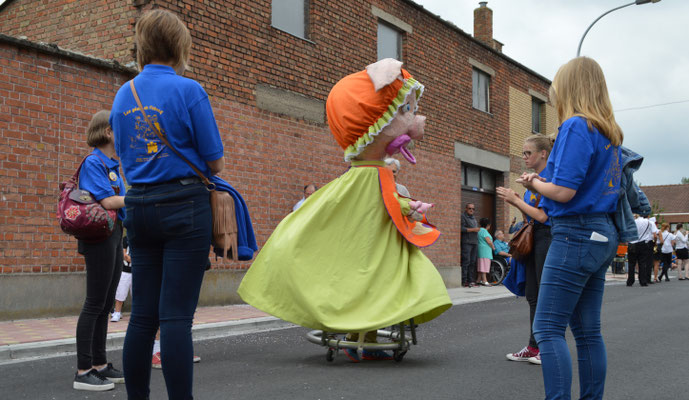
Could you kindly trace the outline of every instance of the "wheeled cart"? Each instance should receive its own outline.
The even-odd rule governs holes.
[[[336,354],[343,348],[356,349],[360,358],[364,349],[369,350],[393,350],[393,359],[397,362],[401,362],[412,344],[417,345],[415,326],[413,318],[406,323],[402,323],[393,326],[388,330],[377,330],[377,337],[379,341],[376,343],[370,343],[364,342],[365,333],[359,333],[359,341],[349,341],[345,340],[345,333],[340,333],[326,332],[319,330],[308,331],[307,338],[312,343],[327,347],[326,358],[327,362],[332,362]]]

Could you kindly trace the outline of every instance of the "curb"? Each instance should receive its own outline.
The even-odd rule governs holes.
[[[480,295],[468,298],[462,298],[452,299],[453,306],[460,305],[469,304],[473,303],[493,300],[511,297],[518,297],[510,292],[504,293],[490,294]]]
[[[291,328],[298,326],[274,317],[261,317],[224,322],[201,324],[192,326],[193,340],[198,341],[231,336]],[[64,356],[76,354],[76,338],[70,338],[38,342],[17,344],[0,346],[0,365],[9,364],[37,359]],[[107,350],[117,350],[123,347],[125,332],[120,332],[107,335]]]

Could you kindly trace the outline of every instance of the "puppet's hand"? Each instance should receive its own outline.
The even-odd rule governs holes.
[[[420,213],[425,214],[428,210],[434,206],[434,204],[430,203],[424,203],[420,201],[410,201],[409,204],[412,210]]]

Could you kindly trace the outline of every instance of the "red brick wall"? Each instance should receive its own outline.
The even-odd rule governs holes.
[[[83,259],[77,255],[74,241],[60,231],[55,219],[58,184],[73,173],[81,158],[89,149],[85,142],[85,129],[94,111],[110,107],[114,90],[125,80],[122,75],[111,70],[85,65],[79,62],[52,56],[6,43],[0,43],[0,193],[0,265],[3,273],[24,272],[73,271],[83,268]]]
[[[63,48],[108,60],[112,59],[125,62],[131,61],[131,51],[133,40],[132,30],[138,11],[131,0],[90,0],[86,1],[64,0],[10,0],[0,14],[0,32],[15,37],[25,36],[28,40],[55,44]]]
[[[417,146],[418,166],[403,165],[400,179],[416,197],[438,204],[429,217],[444,232],[438,244],[424,250],[438,266],[459,266],[459,226],[461,207],[461,163],[454,158],[454,142],[460,142],[503,155],[509,156],[509,87],[546,93],[548,82],[405,0],[374,0],[310,1],[310,24],[308,42],[271,27],[270,1],[208,1],[150,1],[145,7],[161,6],[180,13],[195,38],[189,76],[200,81],[209,93],[225,141],[228,169],[222,174],[247,198],[260,244],[264,243],[271,231],[301,196],[302,185],[312,181],[321,186],[345,170],[342,154],[325,126],[256,109],[255,85],[266,84],[323,100],[336,80],[376,60],[377,19],[370,14],[371,4],[415,27],[413,33],[405,35],[403,53],[406,68],[427,87],[419,111],[428,116],[426,139]],[[116,89],[126,78],[124,74],[5,44],[0,47],[0,157],[2,192],[0,215],[0,264],[3,272],[31,272],[80,269],[84,263],[75,251],[74,241],[60,232],[53,217],[58,183],[70,175],[87,149],[83,133],[93,111],[109,106]],[[130,54],[133,21],[138,12],[130,0],[84,2],[16,0],[0,12],[0,32],[48,42],[124,64],[132,60]],[[496,70],[491,86],[491,114],[472,109],[470,57]],[[504,228],[505,207],[498,202],[497,225]],[[94,9],[76,11],[88,2]],[[231,264],[229,268],[245,268],[247,264]],[[100,28],[107,27],[108,36],[101,36]],[[30,14],[30,5],[40,12]]]

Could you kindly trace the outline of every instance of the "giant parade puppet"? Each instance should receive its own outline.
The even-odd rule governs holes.
[[[417,105],[425,87],[402,68],[402,63],[393,59],[384,59],[368,66],[365,70],[343,77],[332,89],[325,104],[330,131],[344,151],[344,160],[352,165],[348,171],[310,196],[298,210],[284,218],[267,241],[242,281],[238,293],[249,304],[282,319],[308,328],[332,332],[348,332],[347,341],[375,342],[378,329],[412,320],[414,325],[428,322],[450,308],[451,302],[440,274],[420,248],[429,246],[439,238],[440,232],[426,220],[424,213],[432,205],[398,195],[392,172],[384,167],[384,157],[400,152],[411,163],[417,162],[406,146],[412,141],[423,139],[425,117],[416,115]],[[350,360],[391,358],[387,353],[361,346],[358,352],[344,349]]]

